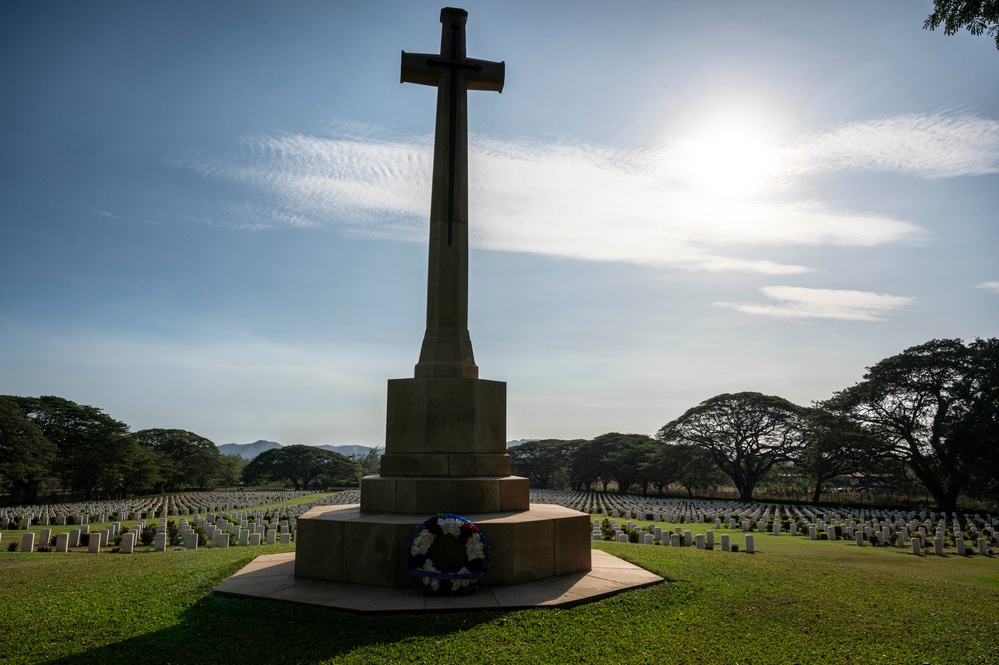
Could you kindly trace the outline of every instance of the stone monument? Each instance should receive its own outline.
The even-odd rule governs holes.
[[[468,290],[467,90],[503,91],[505,64],[467,58],[465,47],[466,11],[447,7],[441,11],[442,36],[440,54],[402,53],[401,81],[437,87],[437,104],[431,204],[426,330],[414,377],[388,381],[385,453],[381,459],[381,474],[362,479],[360,505],[315,507],[298,520],[295,577],[392,587],[413,585],[405,564],[407,543],[417,525],[436,513],[457,513],[479,525],[489,544],[493,559],[484,584],[506,586],[591,569],[589,515],[548,504],[529,504],[529,480],[511,475],[510,457],[506,450],[506,383],[479,379],[467,325]]]

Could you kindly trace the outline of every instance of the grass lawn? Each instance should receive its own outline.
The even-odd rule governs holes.
[[[0,552],[0,663],[388,663],[734,663],[999,663],[999,559],[984,557],[916,557],[903,551],[757,534],[755,555],[598,542],[593,545],[662,575],[668,583],[571,609],[374,616],[268,601],[206,596],[213,586],[257,555],[291,550],[293,545],[113,555]],[[700,533],[709,525],[680,525]],[[732,533],[734,542],[743,543],[742,531]],[[18,532],[4,532],[4,543]]]

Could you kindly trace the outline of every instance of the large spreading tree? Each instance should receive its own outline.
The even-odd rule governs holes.
[[[292,445],[265,451],[253,459],[243,470],[243,480],[249,484],[256,484],[262,482],[290,482],[296,491],[307,489],[315,482],[328,486],[355,485],[362,474],[361,467],[356,461],[338,453],[312,446],[300,445]]]
[[[10,485],[17,489],[26,503],[33,504],[37,502],[39,487],[46,481],[55,477],[51,469],[56,459],[57,449],[56,445],[47,439],[40,428],[23,414],[15,401],[5,396],[0,396],[0,478],[5,485]]]
[[[870,367],[861,382],[836,394],[824,405],[843,414],[886,443],[889,454],[906,463],[934,498],[939,510],[949,513],[955,511],[960,494],[973,487],[977,478],[984,483],[982,467],[994,470],[999,451],[996,427],[999,423],[999,386],[996,368],[999,355],[999,339],[992,338],[967,344],[958,339],[934,340],[905,350]]]
[[[839,413],[828,410],[820,406],[806,411],[807,428],[804,447],[795,463],[798,470],[803,471],[812,488],[812,503],[819,503],[824,486],[835,477],[869,469],[888,454],[888,447],[879,436],[861,427],[855,422]]]
[[[766,395],[756,392],[717,395],[690,409],[678,418],[663,426],[656,435],[658,439],[669,445],[685,444],[701,450],[708,454],[720,470],[732,480],[742,501],[751,501],[756,484],[777,463],[792,461],[798,457],[804,445],[805,417],[803,408],[777,396]]]
[[[156,487],[156,492],[173,491],[188,487],[196,487],[203,490],[213,486],[223,475],[223,463],[222,456],[215,444],[207,438],[186,430],[174,429],[149,429],[135,432],[134,436],[141,446],[155,453],[160,468],[159,481]]]
[[[23,414],[40,428],[45,437],[57,446],[59,452],[53,469],[65,485],[78,492],[85,499],[90,500],[99,491],[111,495],[121,495],[142,456],[137,443],[130,435],[128,425],[110,417],[100,409],[53,396],[11,398],[18,406]]]

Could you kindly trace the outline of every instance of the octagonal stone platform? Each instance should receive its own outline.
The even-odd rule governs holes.
[[[414,584],[405,566],[405,554],[408,542],[414,531],[429,515],[422,513],[386,513],[362,511],[358,504],[343,506],[317,506],[298,519],[297,547],[294,577],[362,585],[389,587],[410,587]],[[528,510],[462,515],[480,527],[490,548],[491,564],[483,583],[490,586],[513,585],[590,570],[591,562],[589,515],[574,510],[549,504],[532,504]]]
[[[624,591],[643,588],[663,583],[663,578],[600,550],[593,550],[591,570],[521,584],[480,588],[470,595],[450,597],[429,596],[413,585],[407,588],[376,587],[298,578],[293,575],[296,557],[294,552],[260,556],[212,590],[214,595],[231,597],[265,599],[306,604],[361,613],[456,612],[475,610],[493,610],[504,611],[533,608],[566,608],[602,599]]]

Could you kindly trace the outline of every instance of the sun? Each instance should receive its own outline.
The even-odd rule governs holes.
[[[695,191],[725,198],[743,198],[759,194],[768,188],[781,169],[781,152],[763,130],[748,124],[730,123],[716,123],[705,127],[692,136],[679,140],[676,153],[678,171],[682,180]]]

